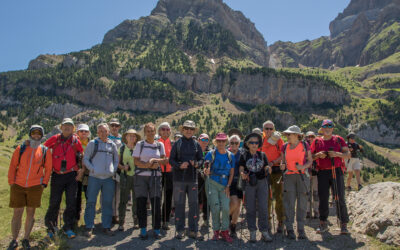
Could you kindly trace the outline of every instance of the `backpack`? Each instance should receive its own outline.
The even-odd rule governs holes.
[[[340,140],[340,136],[336,135],[332,135],[332,137],[335,141],[335,138],[337,143],[338,143],[340,149],[340,153],[342,150],[342,146]],[[342,165],[341,167],[342,171],[345,171],[346,168],[344,160],[342,158]],[[315,146],[316,148],[319,143],[317,143],[321,140],[323,140],[322,138],[318,139],[319,138],[315,139]]]
[[[213,149],[211,152],[211,155],[212,159],[210,165],[210,170],[213,165],[215,161],[216,155],[216,153],[217,149]],[[228,155],[228,160],[230,165],[232,165],[232,153],[229,151],[227,151]],[[227,178],[230,176],[220,175],[222,174],[217,174],[213,171],[212,171],[211,175],[219,176],[223,178]]]
[[[159,141],[155,141],[157,146],[155,147],[149,146],[145,146],[145,141],[143,140],[141,141],[138,142],[138,143],[140,147],[139,157],[138,157],[139,159],[141,155],[144,148],[158,149],[156,150],[160,151],[161,147],[161,143]],[[148,171],[150,169],[144,168],[140,168],[136,167],[136,169],[135,174],[139,174],[144,171]]]
[[[98,150],[99,144],[97,137],[95,140],[94,138],[94,149],[92,154],[89,159],[89,160],[92,164],[92,161],[95,156],[98,152],[103,152],[110,153],[107,151],[100,150],[102,151],[100,151]],[[113,162],[114,160],[114,154],[112,154],[113,156]]]

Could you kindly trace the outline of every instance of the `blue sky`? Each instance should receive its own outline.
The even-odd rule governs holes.
[[[41,54],[60,54],[89,48],[101,42],[105,33],[126,19],[137,19],[142,16],[148,16],[158,0],[72,0],[66,1],[44,0],[0,0],[0,72],[12,70],[26,69],[30,60]],[[329,35],[329,23],[349,4],[350,0],[223,0],[233,9],[242,11],[256,26],[270,45],[277,40],[298,42],[307,39],[314,39],[324,35]]]

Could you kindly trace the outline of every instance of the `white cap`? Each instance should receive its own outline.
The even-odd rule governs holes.
[[[79,124],[77,128],[77,131],[90,131],[89,126],[86,124]]]

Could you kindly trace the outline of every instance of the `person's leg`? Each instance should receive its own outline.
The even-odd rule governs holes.
[[[157,176],[153,177],[151,177],[150,194],[151,205],[152,217],[152,225],[154,230],[159,230],[161,227],[161,194],[162,190],[161,185],[161,177]]]
[[[50,197],[49,206],[45,216],[45,224],[48,229],[52,231],[54,230],[53,228],[57,226],[57,222],[60,205],[61,202],[65,184],[64,185],[63,177],[55,173],[53,173],[51,178],[50,193]]]
[[[319,214],[318,208],[319,206],[318,187],[318,180],[317,176],[312,176],[313,180],[312,184],[313,192],[313,206],[314,216],[320,215]]]
[[[77,186],[78,184],[76,180],[76,172],[72,172],[70,173],[65,175],[64,179],[65,178],[67,182],[65,186],[66,208],[63,213],[64,225],[63,227],[64,231],[71,230],[73,229],[74,222],[76,217],[75,212],[76,214]]]
[[[361,170],[354,170],[357,182],[357,185],[360,185],[361,184],[360,171]]]
[[[230,196],[230,205],[229,203],[230,211],[230,216],[232,217],[231,224],[237,224],[238,218],[239,218],[240,210],[240,205],[241,201],[238,197],[237,195],[232,195],[234,196]]]
[[[186,187],[185,183],[181,182],[175,182],[174,185],[174,189],[173,193],[174,197],[175,213],[175,221],[176,231],[180,232],[184,230],[185,224],[185,214],[186,194]]]
[[[26,213],[25,228],[24,239],[30,240],[29,239],[29,237],[33,227],[34,223],[34,217],[36,208],[32,207],[26,207]]]
[[[75,220],[76,223],[79,222],[82,208],[82,195],[83,187],[82,182],[78,181],[77,184],[77,190],[76,203]]]
[[[337,168],[336,171],[337,190],[339,199],[340,215],[340,219],[342,223],[347,223],[349,222],[349,218],[346,204],[345,199],[344,180],[344,178],[342,170],[339,168]]]
[[[257,230],[256,223],[256,187],[253,187],[249,185],[245,185],[245,196],[246,202],[245,200],[246,210],[246,218],[249,231],[255,231]]]
[[[273,183],[271,183],[274,189],[273,191],[273,195],[275,200],[275,212],[277,216],[278,223],[283,224],[284,220],[285,212],[284,214],[283,197],[283,184],[282,180],[279,184],[277,183],[281,178],[283,174],[281,173],[277,173],[273,181]]]
[[[269,186],[266,178],[265,178],[261,180],[258,180],[257,187],[257,193],[258,213],[258,225],[259,231],[263,232],[267,232],[269,228],[268,221],[268,206]]]
[[[295,214],[296,192],[296,174],[289,174],[285,176],[284,186],[283,197],[283,203],[285,211],[285,218],[286,216],[285,223],[286,228],[289,232],[293,230],[294,218]]]
[[[119,225],[123,226],[125,221],[126,211],[126,209],[129,197],[130,190],[128,188],[128,177],[124,174],[122,173],[120,176],[120,201],[118,209],[119,211]]]
[[[219,193],[219,196],[221,207],[220,206],[221,212],[221,230],[224,231],[228,230],[229,228],[230,221],[229,218],[230,218],[229,213],[230,208],[229,205],[230,200],[228,196],[227,198],[225,191],[224,192],[225,187],[222,187]]]
[[[101,188],[101,183],[100,179],[93,177],[89,176],[87,190],[87,195],[88,197],[86,203],[86,207],[84,217],[85,223],[85,227],[88,229],[92,229],[94,226],[95,211],[98,194]]]
[[[218,231],[221,229],[220,216],[220,208],[221,204],[220,203],[218,189],[214,181],[209,180],[208,191],[208,201],[210,205],[211,214],[212,218],[212,226],[214,231]]]
[[[309,178],[305,175],[303,175],[303,179],[302,181],[301,176],[297,175],[296,174],[297,180],[296,190],[297,206],[296,210],[297,230],[300,231],[304,231],[305,221],[307,210],[308,198],[308,194],[310,186],[310,182]]]
[[[172,172],[167,174],[167,181],[166,198],[166,212],[165,210],[166,218],[166,222],[169,222],[170,220],[171,210],[172,206],[173,194],[173,176]]]
[[[353,171],[347,171],[348,174],[346,186],[349,187],[351,186],[351,181],[353,177]]]
[[[320,221],[322,221],[326,222],[329,214],[329,202],[330,182],[331,175],[330,171],[332,170],[323,170],[318,172],[318,187],[319,207],[319,215]]]
[[[132,212],[132,216],[134,219],[134,221],[136,217],[137,219],[137,210],[136,197],[134,187],[134,176],[130,176],[129,175],[127,184],[128,183],[127,187],[128,191],[128,195],[129,193],[131,194],[132,204],[131,210]]]
[[[112,203],[112,217],[116,218],[115,219],[115,221],[118,217],[119,212],[118,211],[118,206],[120,202],[120,183],[115,180],[114,181],[114,187],[115,185],[114,191],[113,198],[114,196]]]
[[[22,208],[14,208],[12,220],[11,225],[12,236],[14,240],[17,240],[20,230],[22,222],[22,216],[24,211],[24,207],[20,207]]]
[[[102,182],[101,189],[103,203],[102,212],[102,222],[103,228],[107,229],[111,229],[112,219],[113,213],[112,206],[115,190],[115,182],[112,178],[108,178],[100,181]]]
[[[196,232],[198,231],[199,210],[198,197],[198,184],[196,183],[190,183],[188,186],[188,196],[189,212],[188,216],[189,226],[189,231]]]

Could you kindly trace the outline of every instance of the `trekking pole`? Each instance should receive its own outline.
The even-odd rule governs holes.
[[[336,205],[337,213],[337,222],[339,227],[340,227],[341,215],[339,198],[338,194],[336,172],[335,166],[334,157],[331,157],[332,173],[333,183],[333,187],[334,197]],[[333,147],[331,147],[330,146],[329,151],[333,151]]]
[[[314,197],[313,182],[314,184],[313,180],[313,176],[311,174],[310,179],[310,196],[309,200],[310,206],[310,221],[313,217],[313,210],[314,200],[313,195]]]
[[[166,211],[167,199],[166,195],[167,197],[166,190],[167,189],[166,182],[166,177],[167,179],[166,173],[168,172],[164,172],[164,197],[163,201],[164,217],[164,225],[166,225],[166,220],[167,216]],[[166,171],[166,167],[165,165],[165,169]]]

